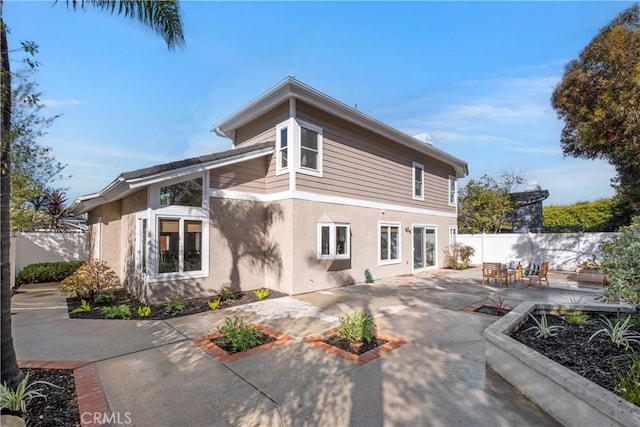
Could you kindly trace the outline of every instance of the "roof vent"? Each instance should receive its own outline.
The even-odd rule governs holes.
[[[421,142],[429,145],[433,145],[433,142],[430,134],[426,133],[421,133],[419,134],[413,136],[413,137]]]

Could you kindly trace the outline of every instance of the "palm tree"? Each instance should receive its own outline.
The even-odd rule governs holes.
[[[0,295],[1,323],[0,327],[1,343],[1,371],[0,380],[15,388],[23,376],[18,366],[12,338],[11,318],[10,311],[11,306],[10,261],[9,255],[10,243],[9,225],[10,211],[10,153],[11,95],[11,79],[6,24],[2,14],[3,0],[0,0],[0,81],[1,114],[0,133],[1,150],[0,163],[1,168],[0,185],[0,280],[1,290]],[[171,49],[182,44],[184,39],[178,0],[142,1],[138,0],[67,0],[65,4],[73,9],[83,9],[88,6],[137,20],[160,35]]]

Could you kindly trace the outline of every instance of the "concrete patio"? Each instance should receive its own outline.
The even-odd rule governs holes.
[[[561,273],[550,274],[550,288],[481,286],[481,271],[476,268],[459,272],[444,270],[377,281],[372,285],[360,285],[276,299],[162,321],[74,320],[68,318],[63,298],[52,286],[32,285],[21,288],[24,292],[13,296],[13,325],[15,346],[19,360],[82,361],[94,363],[110,413],[128,414],[131,426],[226,426],[232,425],[299,426],[472,426],[554,426],[556,422],[497,375],[485,368],[483,331],[496,318],[460,311],[467,306],[500,293],[512,307],[524,301],[569,302],[580,298],[585,302],[592,302],[601,289],[578,286]],[[406,344],[366,364],[358,365],[303,342],[302,338],[335,327],[338,317],[355,310],[363,310],[374,316],[379,331],[406,340]],[[227,316],[240,316],[250,323],[260,323],[294,338],[293,342],[231,362],[219,363],[190,340],[214,332]]]

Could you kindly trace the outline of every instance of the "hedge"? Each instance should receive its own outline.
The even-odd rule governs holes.
[[[16,279],[16,287],[23,284],[36,283],[59,282],[74,273],[84,262],[82,261],[64,261],[62,262],[48,262],[31,264],[23,268],[19,273]]]

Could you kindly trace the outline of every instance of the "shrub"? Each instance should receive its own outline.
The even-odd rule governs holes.
[[[630,365],[626,371],[627,372],[621,371],[616,368],[618,380],[618,383],[616,389],[626,400],[640,407],[640,355],[635,354],[631,356]]]
[[[602,270],[606,275],[611,285],[609,286],[604,295],[606,300],[611,300],[623,298],[627,301],[630,306],[635,307],[640,306],[640,258],[638,255],[640,252],[640,216],[634,217],[631,225],[619,229],[620,234],[612,240],[602,244],[601,247],[603,253]]]
[[[109,268],[105,262],[99,261],[90,261],[79,267],[73,274],[62,281],[59,286],[60,291],[64,293],[74,295],[79,298],[93,300],[96,294],[100,291],[109,289],[119,285],[119,281],[115,273]]]
[[[239,290],[235,288],[230,284],[225,284],[222,288],[220,292],[220,297],[222,301],[240,299],[242,296],[242,292]]]
[[[588,319],[588,315],[583,312],[579,311],[576,312],[569,313],[565,313],[564,317],[567,322],[568,323],[573,326],[580,326],[586,323]]]
[[[265,298],[269,295],[269,289],[265,288],[261,288],[263,289],[257,289],[253,291],[254,295],[259,299],[261,300]]]
[[[125,304],[123,304],[116,306],[112,306],[102,307],[102,311],[106,319],[119,319],[130,318],[131,314],[129,306]]]
[[[445,256],[445,264],[447,268],[456,269],[466,269],[472,256],[476,253],[474,248],[460,243],[455,243],[457,244],[450,245],[444,248]]]
[[[230,346],[234,352],[239,352],[248,350],[259,345],[264,334],[246,324],[242,318],[230,318],[226,317],[224,326],[218,327],[218,333],[225,335],[220,339],[220,343],[224,346]]]
[[[364,272],[365,278],[365,282],[368,283],[374,283],[374,279],[369,269],[367,267]]]
[[[358,311],[339,318],[339,324],[337,334],[338,338],[344,339],[354,343],[369,343],[375,338],[376,326],[372,317],[361,311]]]
[[[32,389],[33,386],[40,384],[48,385],[58,388],[58,386],[45,381],[39,381],[29,382],[30,373],[27,373],[22,381],[18,385],[15,391],[4,382],[0,387],[0,409],[6,409],[15,412],[27,412],[27,407],[34,398],[41,398],[46,399],[46,396],[42,394],[42,389]]]
[[[16,279],[16,285],[32,283],[60,282],[75,272],[78,268],[85,263],[81,261],[69,261],[67,262],[50,262],[31,264],[23,268],[19,273]]]
[[[94,299],[94,304],[104,305],[112,303],[115,299],[115,295],[111,292],[98,292]]]
[[[207,303],[210,310],[214,310],[217,309],[222,299],[218,298],[217,299],[210,301]]]
[[[82,312],[87,312],[91,310],[91,308],[85,299],[81,300],[81,306],[71,311],[70,314],[74,314]]]
[[[184,301],[181,299],[177,299],[171,301],[167,303],[167,305],[165,309],[165,313],[172,316],[176,315],[184,311],[185,307]]]
[[[531,330],[535,331],[537,337],[545,338],[556,335],[558,330],[565,329],[561,326],[549,326],[547,321],[546,312],[543,310],[541,314],[541,320],[539,321],[531,314],[528,315],[535,321],[536,325],[525,330],[525,332]]]

